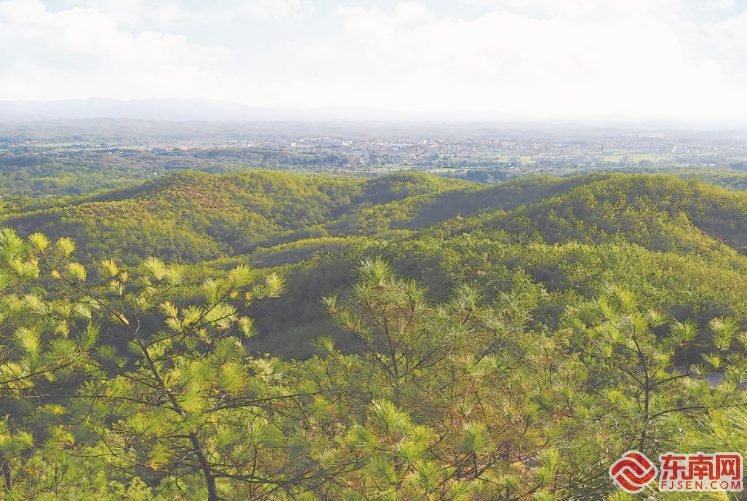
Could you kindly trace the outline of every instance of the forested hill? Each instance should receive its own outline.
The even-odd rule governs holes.
[[[256,265],[279,265],[311,259],[292,268],[289,275],[294,282],[288,297],[280,300],[295,312],[293,321],[268,309],[257,319],[261,328],[260,347],[290,355],[310,346],[309,339],[335,330],[333,325],[320,314],[319,298],[330,292],[344,293],[351,280],[354,264],[362,257],[383,254],[402,271],[428,284],[433,295],[443,298],[457,283],[477,283],[488,297],[530,306],[534,320],[553,328],[568,305],[599,295],[612,284],[632,291],[646,306],[663,310],[680,320],[694,319],[704,323],[724,314],[747,322],[747,289],[743,286],[747,270],[745,251],[747,220],[747,194],[667,176],[629,175],[595,175],[575,178],[533,178],[490,187],[466,186],[412,196],[385,204],[370,204],[323,226],[330,237],[312,238],[256,250],[248,258]]]
[[[260,334],[253,342],[259,348],[290,357],[306,357],[312,352],[311,339],[322,334],[344,335],[324,313],[319,301],[326,293],[346,291],[354,278],[353,268],[363,257],[385,254],[402,272],[428,283],[433,296],[443,296],[458,282],[478,283],[491,298],[509,294],[530,305],[535,318],[547,326],[555,325],[568,304],[600,294],[609,284],[619,284],[637,293],[644,303],[684,318],[708,319],[721,313],[747,320],[747,293],[742,285],[747,271],[747,194],[670,176],[603,174],[565,178],[537,177],[488,186],[418,174],[400,174],[371,179],[296,175],[257,171],[225,175],[185,172],[131,188],[5,213],[1,222],[25,235],[40,231],[52,237],[70,236],[76,240],[79,259],[94,263],[113,258],[128,264],[153,255],[171,263],[200,263],[200,276],[216,269],[242,264],[281,270],[292,282],[287,295],[256,315]]]
[[[607,474],[611,464],[633,446],[653,458],[663,451],[744,450],[745,417],[734,409],[747,407],[747,194],[668,176],[604,174],[565,178],[537,177],[488,186],[418,174],[400,174],[371,179],[252,172],[224,175],[185,172],[128,188],[65,199],[47,199],[0,214],[0,472],[0,498],[75,501],[80,499],[257,500],[387,499],[445,501],[593,499],[621,501]]]
[[[74,236],[83,250],[93,258],[115,255],[125,258],[157,256],[170,261],[192,262],[250,251],[255,246],[291,233],[304,236],[324,234],[321,226],[364,207],[465,186],[465,183],[425,175],[405,174],[363,181],[350,178],[293,175],[267,172],[253,172],[225,175],[184,172],[131,188],[55,204],[46,201],[43,208],[28,207],[2,216],[4,224],[14,227],[22,234],[40,230],[53,236]]]
[[[72,236],[92,259],[115,255],[126,259],[157,255],[168,261],[193,262],[249,253],[257,248],[311,238],[364,235],[391,238],[397,236],[396,230],[424,230],[431,235],[473,234],[488,238],[528,241],[596,243],[615,237],[655,250],[714,249],[721,241],[740,251],[747,243],[747,194],[666,176],[603,174],[567,178],[535,177],[489,187],[419,174],[399,174],[372,179],[308,176],[256,171],[225,175],[185,172],[135,187],[60,203],[49,202],[43,207],[26,207],[0,215],[3,224],[17,229],[23,235],[39,230],[53,236]]]

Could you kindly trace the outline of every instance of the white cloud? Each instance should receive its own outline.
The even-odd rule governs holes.
[[[144,97],[143,92],[166,94],[171,90],[180,94],[180,86],[196,88],[194,83],[205,79],[214,69],[216,62],[230,60],[233,54],[227,47],[191,45],[184,36],[155,32],[143,32],[136,35],[120,30],[115,19],[94,9],[77,8],[51,13],[39,0],[10,0],[0,4],[0,94],[7,98],[40,98],[81,97],[104,94],[119,95],[123,97]]]
[[[713,23],[706,28],[710,37],[717,49],[722,50],[735,50],[740,51],[743,56],[747,53],[747,10],[742,14],[717,23]]]
[[[655,16],[622,15],[627,13],[664,12],[674,3],[667,0],[612,2],[606,0],[556,1],[532,0],[536,7],[557,12],[554,16],[522,14],[496,8],[472,20],[456,20],[420,11],[414,23],[402,23],[402,5],[387,13],[377,9],[347,9],[339,11],[349,36],[346,59],[351,73],[360,77],[349,81],[349,89],[338,89],[335,94],[338,101],[345,99],[351,104],[360,98],[374,106],[423,111],[438,109],[449,111],[492,112],[536,116],[598,116],[635,114],[677,116],[690,114],[705,115],[713,111],[734,113],[738,91],[730,86],[724,69],[716,60],[694,58],[680,39],[679,23],[670,23]],[[599,5],[625,5],[617,10]],[[340,75],[335,75],[334,82],[347,81]],[[328,67],[323,69],[334,74],[336,68]]]
[[[69,8],[84,7],[95,9],[116,19],[121,24],[128,27],[159,29],[170,28],[188,20],[199,21],[206,25],[215,23],[215,27],[237,21],[279,19],[290,17],[300,11],[305,5],[304,0],[212,0],[208,1],[194,0],[63,0]]]
[[[627,17],[668,13],[683,6],[683,0],[539,0],[459,0],[464,3],[480,5],[495,10],[505,10],[555,19],[584,19],[607,20],[618,20],[622,17]]]
[[[301,8],[301,4],[300,0],[245,0],[236,2],[236,11],[247,15],[251,17],[268,18],[285,18],[295,13]]]
[[[226,99],[259,106],[376,108],[421,112],[458,113],[486,116],[569,117],[743,117],[747,110],[747,13],[740,13],[735,0],[459,0],[473,10],[466,11],[455,3],[447,9],[424,2],[378,2],[372,5],[301,0],[248,0],[199,3],[194,0],[71,0],[68,9],[52,10],[39,0],[0,0],[0,98],[112,97],[117,98],[165,97]]]
[[[737,5],[735,0],[711,0],[713,1],[699,3],[698,6],[702,11],[707,12],[715,12],[727,10],[735,8]]]

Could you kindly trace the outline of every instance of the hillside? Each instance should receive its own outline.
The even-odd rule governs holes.
[[[129,252],[142,256],[159,254],[170,260],[190,262],[244,254],[258,246],[265,247],[307,238],[376,235],[398,230],[421,230],[482,235],[504,231],[519,240],[538,239],[550,243],[573,241],[593,243],[615,236],[655,250],[701,246],[703,251],[722,241],[738,251],[747,244],[747,199],[743,193],[667,176],[603,174],[565,178],[536,177],[487,186],[417,174],[391,175],[367,180],[321,176],[306,176],[256,171],[222,175],[187,172],[169,176],[135,187],[107,192],[101,195],[11,210],[2,215],[2,221],[24,233],[39,230],[55,235],[81,237],[93,258],[112,251],[125,257]]]
[[[71,236],[77,238],[85,252],[96,260],[105,254],[124,257],[157,255],[168,261],[192,262],[248,252],[258,245],[281,240],[288,234],[305,237],[323,234],[320,225],[363,207],[385,203],[466,184],[423,175],[405,174],[363,181],[319,176],[303,176],[256,171],[225,175],[214,175],[192,172],[184,172],[135,187],[110,192],[90,198],[84,197],[38,209],[30,207],[0,215],[2,222],[25,234],[39,230],[52,236]]]
[[[417,174],[404,174],[366,179],[256,172],[222,175],[186,172],[129,188],[4,214],[3,221],[24,235],[38,230],[55,237],[70,235],[76,239],[80,255],[95,262],[112,255],[128,262],[154,255],[171,262],[200,263],[202,277],[217,269],[245,263],[261,268],[282,270],[291,280],[290,292],[274,306],[256,314],[260,334],[253,342],[254,347],[291,357],[308,356],[314,350],[310,342],[315,336],[332,333],[344,340],[344,335],[324,313],[319,300],[327,293],[346,291],[353,279],[352,268],[364,256],[387,255],[400,270],[429,284],[433,297],[442,297],[460,280],[479,284],[492,298],[513,295],[532,306],[536,320],[554,327],[567,304],[599,294],[610,284],[624,284],[650,306],[664,309],[681,319],[692,317],[704,321],[724,313],[747,321],[747,296],[742,285],[747,268],[747,194],[663,175],[598,174],[566,178],[536,177],[487,186]]]
[[[345,340],[344,334],[325,316],[319,301],[326,293],[346,291],[353,279],[352,267],[365,256],[384,254],[402,271],[429,284],[433,296],[440,297],[461,280],[477,283],[492,297],[513,296],[532,306],[535,319],[549,326],[556,325],[567,304],[601,293],[609,284],[621,284],[640,295],[645,304],[663,309],[680,319],[697,318],[704,322],[721,314],[747,320],[747,298],[742,285],[747,269],[747,257],[743,256],[747,218],[747,194],[668,176],[601,174],[569,178],[531,178],[488,187],[424,176],[402,175],[366,180],[295,176],[272,173],[249,173],[229,176],[182,175],[146,185],[137,190],[106,195],[109,199],[83,202],[71,213],[56,208],[8,218],[16,224],[53,213],[68,221],[91,221],[87,213],[111,222],[109,226],[66,226],[80,232],[87,252],[108,252],[169,253],[182,262],[207,260],[207,269],[245,263],[284,270],[292,282],[288,295],[256,315],[260,333],[252,346],[291,357],[306,356],[314,351],[310,341],[318,335],[333,333]],[[121,221],[122,214],[133,213],[140,219]],[[88,235],[96,235],[95,243],[85,243]],[[121,240],[112,243],[112,235],[121,235]]]
[[[402,499],[469,501],[502,499],[509,485],[513,499],[611,499],[608,466],[633,444],[643,451],[700,449],[719,428],[719,449],[732,450],[742,428],[722,411],[747,403],[743,390],[747,366],[747,194],[670,176],[602,174],[564,178],[537,177],[488,186],[418,174],[400,174],[370,179],[249,172],[219,175],[185,172],[126,188],[5,208],[0,233],[0,361],[2,408],[10,427],[0,420],[0,465],[24,499],[82,499],[104,491],[110,499],[185,499],[182,484],[202,500],[208,487],[220,493],[212,499],[379,499],[384,483]],[[399,483],[392,463],[408,474]],[[59,466],[70,474],[62,479],[54,473]],[[276,484],[289,494],[274,496]]]

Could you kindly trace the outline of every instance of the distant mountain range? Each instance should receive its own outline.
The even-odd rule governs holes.
[[[159,121],[281,121],[297,120],[304,121],[329,120],[381,120],[424,119],[435,118],[424,115],[383,110],[325,107],[301,109],[267,108],[249,106],[239,103],[214,100],[188,100],[166,99],[130,100],[100,99],[81,99],[77,100],[36,101],[0,101],[0,121],[76,120],[83,119],[121,119]]]
[[[92,98],[43,101],[0,101],[0,123],[15,123],[19,122],[104,119],[170,122],[256,122],[279,121],[320,122],[339,121],[435,124],[487,125],[504,130],[520,129],[531,130],[582,130],[595,135],[611,130],[644,131],[683,130],[713,131],[718,130],[745,130],[747,123],[703,122],[673,122],[602,119],[586,120],[545,120],[497,115],[491,112],[463,113],[426,113],[373,109],[333,107],[285,108],[255,107],[239,103],[218,100],[180,99],[157,99],[125,100]]]

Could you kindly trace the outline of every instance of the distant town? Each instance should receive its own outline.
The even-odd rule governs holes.
[[[110,130],[85,121],[56,130],[54,137],[31,125],[4,126],[0,131],[0,157],[46,155],[68,162],[78,161],[86,163],[101,161],[135,165],[147,160],[156,175],[173,169],[247,166],[298,171],[321,171],[359,174],[411,170],[447,175],[470,174],[488,182],[532,173],[556,173],[602,169],[677,167],[708,167],[747,170],[747,132],[720,132],[649,130],[588,130],[566,127],[542,128],[477,125],[447,128],[435,126],[410,130],[406,126],[326,124],[308,124],[304,127],[273,123],[175,126],[145,122]],[[491,171],[490,177],[479,171]]]

